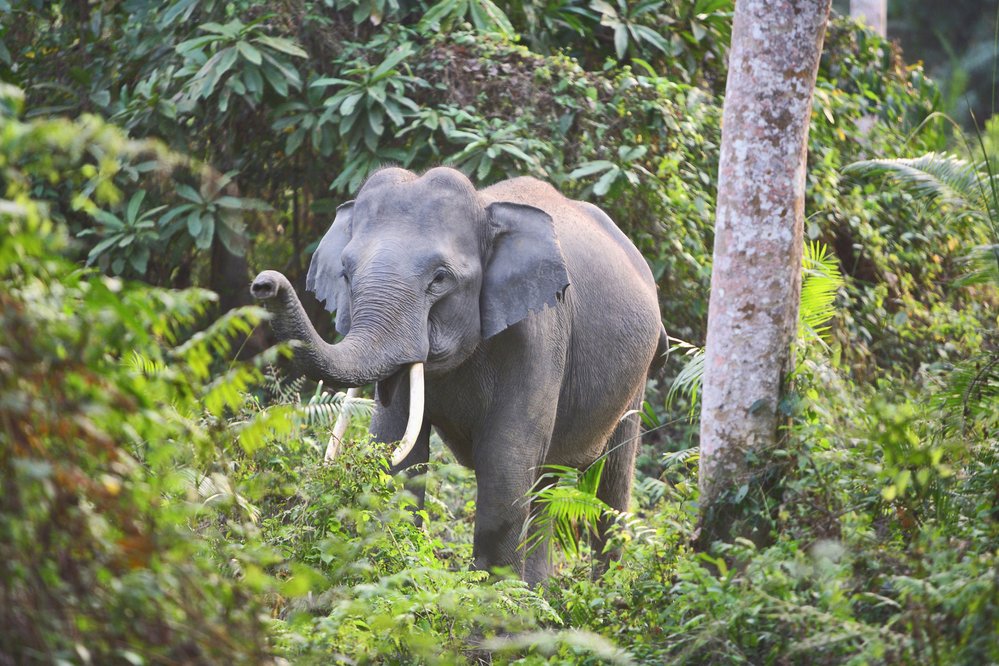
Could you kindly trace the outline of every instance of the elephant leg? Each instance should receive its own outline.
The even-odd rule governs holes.
[[[533,525],[527,536],[527,545],[524,580],[532,586],[545,581],[551,574],[553,569],[552,554],[552,535],[550,531],[539,533],[540,529]],[[535,501],[531,506],[531,517],[536,516],[542,507]],[[546,482],[540,482],[531,490],[535,492],[554,483],[546,480]]]
[[[530,509],[529,493],[538,477],[549,446],[555,418],[554,397],[547,403],[540,398],[527,404],[510,403],[482,429],[488,435],[475,442],[473,461],[477,484],[476,516],[473,551],[476,569],[508,568],[524,579],[525,550],[520,547],[520,537]],[[550,405],[551,409],[540,407],[529,409],[529,405]],[[548,397],[548,391],[540,390],[535,395]],[[528,399],[533,391],[527,391]]]
[[[623,512],[628,510],[634,473],[635,460],[640,446],[640,416],[636,413],[632,413],[620,421],[608,441],[606,450],[608,454],[597,493],[598,498],[617,511]],[[602,516],[593,548],[598,557],[598,564],[594,571],[595,576],[601,575],[607,568],[610,562],[620,558],[620,549],[613,549],[609,552],[605,552],[608,539],[607,532],[614,520]],[[631,401],[628,411],[640,410],[644,386]]]

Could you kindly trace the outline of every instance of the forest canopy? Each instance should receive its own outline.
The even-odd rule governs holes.
[[[966,136],[942,115],[941,88],[892,43],[838,16],[827,27],[809,135],[802,315],[792,387],[782,402],[787,437],[726,500],[747,507],[766,525],[767,538],[696,552],[698,364],[706,323],[731,0],[561,0],[554,2],[367,0],[0,1],[0,392],[0,663],[482,663],[987,663],[999,660],[999,406],[997,120]],[[422,510],[383,466],[389,451],[365,440],[371,401],[352,400],[289,373],[287,345],[270,346],[265,311],[249,303],[251,272],[278,267],[302,288],[308,261],[337,209],[381,165],[399,165],[417,172],[442,164],[455,166],[481,187],[516,175],[533,175],[604,209],[645,255],[657,282],[663,321],[675,344],[664,373],[650,381],[641,411],[645,434],[631,511],[609,514],[623,559],[592,580],[591,524],[602,516],[583,475],[564,472],[547,500],[563,554],[558,573],[542,588],[470,569],[475,483],[436,441]],[[340,460],[321,463],[338,412],[355,416]],[[316,302],[308,310],[321,333],[333,339],[332,320]]]

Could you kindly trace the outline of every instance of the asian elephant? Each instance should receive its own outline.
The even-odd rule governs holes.
[[[473,549],[476,568],[510,567],[532,584],[547,578],[551,564],[543,547],[526,557],[518,541],[530,508],[524,498],[548,464],[585,468],[609,450],[597,495],[619,511],[628,508],[640,421],[627,411],[639,409],[648,373],[666,352],[667,338],[661,322],[654,279],[642,255],[605,213],[593,205],[567,199],[549,185],[532,178],[515,178],[478,191],[462,173],[449,168],[434,168],[420,176],[400,168],[385,168],[371,175],[352,202],[342,205],[311,261],[306,284],[336,317],[336,330],[345,337],[333,346],[319,338],[288,279],[273,270],[258,274],[250,290],[273,314],[271,325],[280,339],[300,340],[295,359],[302,372],[333,387],[354,387],[376,382],[376,407],[370,430],[377,441],[396,442],[411,434],[394,459],[393,471],[428,462],[430,428],[434,427],[459,462],[474,469],[478,487]],[[409,367],[422,371],[411,381]],[[418,405],[410,419],[410,402]]]

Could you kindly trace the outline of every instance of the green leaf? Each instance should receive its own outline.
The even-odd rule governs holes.
[[[606,195],[616,180],[621,170],[614,164],[610,169],[606,171],[600,179],[594,184],[594,193],[598,196],[602,196]]]
[[[194,203],[200,204],[204,203],[202,198],[198,192],[188,185],[182,184],[178,184],[176,187],[176,193],[180,196]]]
[[[177,44],[173,49],[179,54],[185,56],[191,52],[213,42],[217,41],[217,37],[213,36],[202,36],[196,38],[190,39]]]
[[[198,27],[206,32],[212,32],[216,34],[221,35],[230,39],[234,39],[239,36],[245,26],[241,20],[234,19],[223,25],[210,21],[207,23],[203,23]]]
[[[138,274],[145,275],[150,255],[149,247],[141,246],[129,255],[129,262]]]
[[[195,238],[199,237],[202,231],[203,227],[201,212],[195,209],[187,218],[187,228],[190,235]]]
[[[348,116],[352,114],[355,110],[359,101],[364,98],[364,93],[359,92],[348,95],[343,101],[339,108],[340,113]]]
[[[146,194],[146,190],[140,190],[131,197],[126,212],[126,220],[130,223],[135,223],[142,202]]]
[[[298,128],[289,135],[286,141],[284,151],[286,155],[293,155],[301,145],[306,135],[306,131],[302,128]]]
[[[376,80],[390,72],[396,65],[413,53],[413,45],[407,42],[397,48],[373,71],[372,78]]]
[[[444,18],[457,13],[456,9],[460,6],[465,6],[466,0],[442,0],[431,7],[424,15],[417,27],[418,31],[425,33],[436,30],[440,23]]]
[[[124,229],[126,225],[116,216],[106,211],[98,209],[93,212],[92,216],[105,226],[115,230],[120,230]]]
[[[235,47],[229,47],[218,53],[219,57],[218,62],[213,69],[210,79],[212,83],[210,87],[213,90],[222,77],[231,69],[237,60],[238,53]]]
[[[332,85],[352,85],[355,83],[346,79],[331,77],[326,77],[315,80],[311,83],[309,87],[324,87]]]
[[[119,240],[120,236],[119,234],[114,234],[114,235],[107,237],[92,248],[88,254],[87,261],[86,260],[87,265],[92,265],[93,263],[98,257]]]
[[[255,65],[260,65],[262,62],[262,56],[259,50],[257,49],[248,42],[244,41],[241,41],[237,43],[236,47],[241,55],[247,60]]]
[[[367,116],[368,123],[372,131],[379,137],[384,133],[384,113],[379,109],[372,109]]]
[[[287,97],[289,92],[288,83],[280,71],[269,63],[264,63],[262,70],[264,77],[270,85],[277,93],[283,97]]]
[[[473,19],[479,29],[495,31],[508,38],[513,38],[517,34],[506,14],[491,0],[480,0],[477,2],[471,2],[470,5],[473,15]]]
[[[309,54],[302,48],[290,39],[264,35],[255,37],[253,41],[268,47],[274,50],[282,52],[295,57],[308,58]]]
[[[616,166],[614,163],[606,160],[597,160],[584,163],[569,173],[569,178],[574,179],[581,178],[605,171]]]
[[[205,250],[210,249],[214,235],[215,223],[215,219],[208,215],[204,215],[201,220],[202,224],[201,231],[195,239],[195,244],[198,249]]]
[[[616,53],[619,59],[623,59],[628,49],[628,42],[629,40],[627,27],[623,24],[618,24],[614,29],[614,40]]]

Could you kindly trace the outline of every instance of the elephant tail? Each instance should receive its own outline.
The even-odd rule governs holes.
[[[654,377],[661,371],[665,364],[670,347],[670,339],[663,325],[660,324],[659,338],[654,356],[649,371],[649,376]]]

